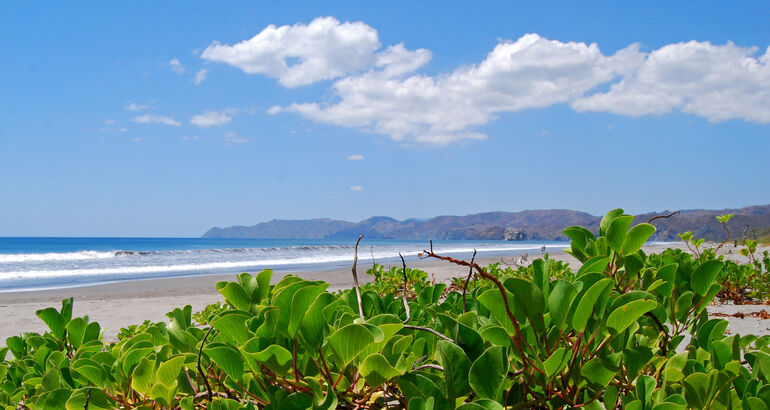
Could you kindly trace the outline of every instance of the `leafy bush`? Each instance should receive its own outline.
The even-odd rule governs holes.
[[[571,240],[569,252],[583,263],[577,272],[555,274],[550,259],[536,259],[524,272],[482,267],[429,252],[424,255],[471,267],[478,276],[477,285],[465,295],[424,279],[413,285],[411,299],[397,293],[398,269],[392,273],[392,292],[378,292],[376,286],[363,289],[360,307],[355,290],[327,293],[328,284],[289,275],[270,286],[272,271],[238,275],[236,281],[216,284],[228,307],[206,319],[211,326],[195,327],[190,306],[170,312],[168,323],[154,323],[133,329],[115,344],[102,341],[99,325],[84,318],[71,318],[72,299],[63,300],[61,309],[48,308],[37,312],[51,330],[42,335],[31,333],[9,338],[0,353],[0,404],[7,407],[88,409],[113,408],[309,409],[407,407],[414,409],[590,408],[667,409],[700,408],[766,409],[770,407],[770,337],[725,335],[727,321],[708,318],[705,308],[722,289],[717,280],[726,263],[714,258],[686,258],[674,252],[649,257],[640,248],[655,231],[648,223],[631,227],[632,217],[616,209],[607,214],[601,222],[598,237],[583,227],[568,227],[564,232]]]

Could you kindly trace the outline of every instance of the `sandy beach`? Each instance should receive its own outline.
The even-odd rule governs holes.
[[[47,327],[35,314],[36,310],[51,306],[59,308],[61,299],[74,297],[73,316],[88,315],[91,321],[97,321],[105,330],[104,337],[108,340],[114,339],[120,328],[146,321],[167,321],[165,314],[174,308],[190,304],[194,312],[223,299],[214,286],[218,281],[234,281],[236,276],[230,274],[142,280],[52,290],[0,293],[0,314],[3,319],[0,325],[0,340],[25,332],[43,332]],[[407,264],[411,268],[418,268],[426,271],[437,281],[448,281],[455,277],[465,277],[468,269],[437,260],[421,260]],[[354,285],[349,267],[331,270],[300,272],[296,274],[311,280],[324,280],[330,284],[329,290],[345,289]],[[730,323],[728,330],[733,333],[748,334],[770,334],[770,320],[749,317],[741,319],[732,317],[725,317]],[[756,312],[769,307],[761,305],[721,306],[709,306],[709,313],[745,313]],[[575,269],[580,266],[579,262],[564,252],[550,253],[551,258],[567,262]],[[359,279],[363,282],[371,281],[371,276],[362,273],[372,265],[361,259],[358,267]],[[680,244],[647,246],[643,249],[648,253],[657,253],[668,247],[684,247]],[[734,252],[728,253],[731,248],[725,248],[725,257],[744,262],[745,258]],[[483,266],[500,261],[500,257],[492,258],[479,258],[478,262]],[[288,273],[277,273],[273,274],[273,284]],[[528,255],[528,262],[543,256],[538,253]],[[515,257],[505,257],[504,262],[511,263]]]

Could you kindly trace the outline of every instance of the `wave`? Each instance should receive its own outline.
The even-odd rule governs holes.
[[[98,259],[116,258],[116,251],[98,251],[88,250],[86,251],[63,253],[43,253],[21,254],[0,254],[0,263],[36,262],[49,261],[64,261],[75,260]]]
[[[0,263],[10,263],[93,260],[126,257],[155,256],[174,256],[214,254],[218,255],[227,254],[238,254],[243,255],[250,254],[273,255],[282,254],[287,255],[301,253],[337,251],[348,251],[352,254],[353,245],[304,245],[302,246],[243,248],[229,248],[207,249],[146,251],[117,250],[105,251],[88,250],[76,252],[60,253],[0,254]],[[471,252],[475,249],[479,251],[515,251],[540,249],[540,245],[527,244],[517,245],[497,245],[481,244],[476,249],[466,243],[465,247],[451,247],[445,248],[444,252]],[[412,245],[401,245],[402,248],[422,249],[420,245],[414,244]],[[393,244],[386,246],[377,246],[377,248],[393,248]],[[550,247],[562,247],[562,245],[546,245]]]
[[[95,277],[108,280],[113,276],[191,272],[233,270],[239,268],[250,268],[295,265],[321,265],[333,263],[351,262],[353,258],[352,254],[344,253],[337,254],[245,260],[193,263],[182,263],[163,265],[98,267],[74,269],[56,269],[34,270],[0,272],[0,284],[8,281],[57,279],[80,277]],[[540,246],[527,245],[529,246],[499,247],[476,249],[482,251],[508,251],[539,250]],[[475,250],[470,247],[462,247],[441,249],[437,247],[436,251],[440,253],[468,253]],[[399,251],[381,251],[374,253],[375,258],[380,259],[398,258]],[[405,257],[417,257],[419,250],[401,251]],[[545,245],[549,248],[561,247],[564,245]]]

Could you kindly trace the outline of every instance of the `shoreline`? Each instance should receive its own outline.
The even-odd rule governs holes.
[[[52,306],[58,309],[63,298],[74,297],[73,317],[88,315],[91,321],[97,321],[104,329],[104,339],[114,340],[120,328],[150,320],[154,322],[167,321],[166,313],[177,307],[191,305],[194,312],[202,310],[206,305],[224,300],[215,288],[218,281],[235,281],[235,274],[213,274],[168,278],[146,279],[56,289],[0,293],[0,311],[6,319],[0,324],[0,340],[26,332],[44,332],[47,326],[35,315],[36,310]],[[329,292],[352,287],[353,281],[350,267],[332,269],[291,272],[274,272],[271,283],[275,284],[286,275],[293,274],[309,280],[322,280],[329,283]],[[434,259],[407,262],[407,267],[420,269],[429,273],[429,278],[438,282],[446,282],[455,277],[466,277],[468,272],[467,268]],[[728,317],[731,332],[736,333],[770,334],[770,321],[754,318],[743,319]],[[709,313],[755,312],[768,307],[763,305],[724,305],[709,307]],[[567,262],[574,271],[581,265],[577,260],[564,252],[548,252],[551,259]],[[372,264],[363,258],[358,265],[360,283],[369,283],[374,278],[364,273]],[[646,253],[658,253],[667,248],[686,248],[681,244],[650,245],[643,248]],[[482,266],[501,261],[501,256],[477,258],[477,262]],[[541,252],[528,255],[527,264],[542,256]],[[743,261],[737,253],[725,254],[726,258]],[[381,264],[387,269],[393,266],[401,267],[401,263],[389,262]],[[506,263],[511,263],[514,257],[503,257]]]

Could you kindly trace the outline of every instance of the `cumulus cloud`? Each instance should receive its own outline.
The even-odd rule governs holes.
[[[534,34],[528,34],[513,42],[499,43],[480,64],[458,68],[450,73],[433,77],[419,74],[405,75],[408,70],[414,70],[429,61],[423,53],[408,54],[406,50],[393,51],[394,56],[401,56],[396,63],[387,64],[359,75],[354,75],[338,80],[332,87],[339,100],[332,104],[309,103],[295,103],[281,110],[297,113],[314,121],[359,128],[386,135],[397,141],[411,140],[438,145],[461,140],[486,138],[485,134],[474,129],[488,123],[502,113],[549,106],[554,104],[568,102],[601,84],[611,80],[627,68],[629,62],[642,58],[635,44],[610,56],[603,55],[596,44],[566,43],[546,39]]]
[[[194,78],[193,81],[195,85],[198,85],[202,83],[207,78],[208,70],[206,69],[201,69],[196,73]]]
[[[364,159],[364,156],[359,154],[353,154],[349,156],[348,155],[347,159],[353,161],[359,161]]]
[[[332,98],[317,102],[300,102],[268,108],[267,114],[294,113],[316,122],[354,128],[367,132],[385,135],[396,141],[439,144],[488,138],[480,129],[503,114],[564,104],[579,112],[594,111],[630,116],[656,115],[679,111],[700,116],[714,122],[736,119],[770,124],[770,48],[759,56],[757,47],[741,47],[729,42],[723,45],[694,41],[667,45],[647,53],[637,42],[613,53],[603,53],[597,44],[546,39],[537,34],[526,34],[514,41],[501,41],[479,62],[432,76],[419,72],[432,58],[431,52],[423,49],[411,50],[401,43],[380,49],[377,30],[363,23],[341,23],[331,16],[292,26],[269,26],[252,38],[231,46],[214,43],[201,53],[204,59],[232,64],[246,72],[277,78],[283,86],[294,87],[328,79],[336,79],[331,86]]]
[[[371,27],[361,22],[347,22],[341,23],[333,17],[318,17],[308,24],[285,25],[278,27],[270,25],[252,38],[233,45],[222,44],[215,42],[202,51],[201,57],[210,61],[226,63],[236,67],[250,74],[261,74],[278,79],[281,84],[287,87],[295,87],[310,84],[317,81],[336,78],[367,67],[376,62],[374,51],[380,47],[377,31]]]
[[[215,126],[221,126],[232,121],[232,114],[234,114],[234,110],[229,109],[221,111],[208,110],[201,114],[193,116],[190,123],[199,127],[204,128]]]
[[[174,58],[168,62],[167,65],[169,65],[173,71],[179,74],[183,74],[185,72],[185,68],[177,58]]]
[[[180,126],[181,123],[168,116],[159,116],[147,114],[145,115],[139,116],[132,118],[132,122],[143,123],[156,123],[168,125],[173,126]]]
[[[363,191],[363,187],[358,185],[353,185],[355,186],[350,186],[350,190],[355,192],[359,192]]]
[[[151,107],[151,105],[147,104],[140,105],[135,103],[136,102],[132,102],[127,105],[124,108],[129,111],[139,111],[147,109]]]
[[[611,86],[609,91],[598,93],[575,100],[571,105],[576,111],[601,111],[636,117],[651,114],[665,114],[677,110],[703,117],[712,122],[740,119],[760,123],[770,123],[770,49],[760,56],[754,56],[759,50],[755,47],[740,47],[730,42],[724,45],[714,45],[708,42],[690,42],[667,45],[648,54],[634,72]]]

